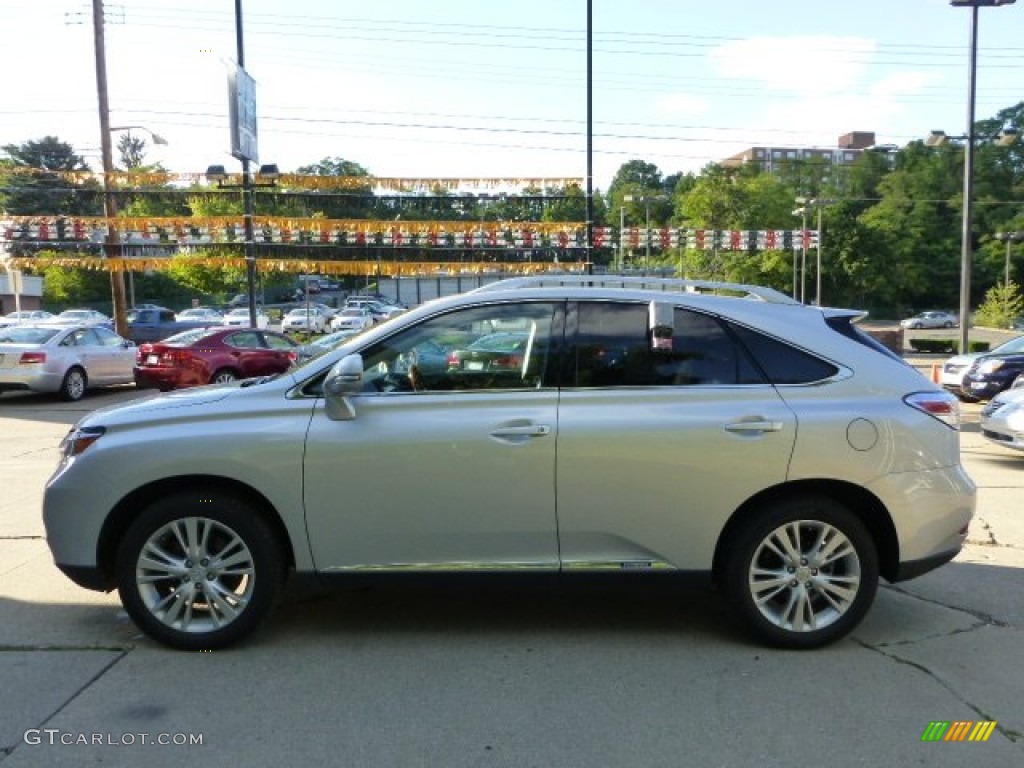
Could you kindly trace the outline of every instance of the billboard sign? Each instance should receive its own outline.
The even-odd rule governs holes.
[[[238,159],[258,163],[256,92],[255,80],[241,67],[235,65],[229,72],[228,80],[229,94],[231,141],[231,155]]]

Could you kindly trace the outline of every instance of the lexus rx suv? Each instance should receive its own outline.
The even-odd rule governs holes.
[[[247,637],[267,618],[289,577],[334,582],[401,576],[467,579],[479,574],[564,580],[595,574],[645,581],[700,573],[709,576],[747,634],[766,644],[803,650],[836,641],[853,630],[871,606],[880,577],[892,582],[917,576],[952,559],[961,550],[975,506],[975,486],[959,461],[959,402],[856,327],[861,311],[805,306],[770,288],[678,280],[558,275],[512,279],[422,305],[282,374],[160,396],[90,413],[62,441],[60,462],[45,489],[43,520],[55,562],[75,583],[94,590],[117,590],[130,617],[150,637],[176,648],[209,650]],[[503,365],[418,365],[424,344],[455,353],[494,333],[517,340]]]

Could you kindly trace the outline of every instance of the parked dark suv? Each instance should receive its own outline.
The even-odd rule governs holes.
[[[1024,372],[1024,352],[1001,354],[990,354],[979,357],[973,363],[963,378],[962,388],[969,396],[982,400],[988,400],[1010,387],[1018,375]]]

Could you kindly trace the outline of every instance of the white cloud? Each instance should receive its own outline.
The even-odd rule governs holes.
[[[722,76],[741,80],[758,82],[768,88],[776,90],[806,90],[821,93],[840,92],[857,86],[863,79],[876,48],[874,41],[863,38],[820,36],[796,36],[792,37],[757,37],[727,42],[710,53],[711,62]]]
[[[669,115],[677,115],[692,116],[706,114],[710,108],[710,103],[707,99],[687,93],[679,92],[666,95],[656,101],[655,106],[658,113]]]
[[[916,71],[905,71],[901,72],[894,72],[884,77],[870,86],[870,92],[873,96],[883,99],[898,97],[919,95],[931,86],[940,85],[943,81],[942,77],[935,73],[928,73]]]

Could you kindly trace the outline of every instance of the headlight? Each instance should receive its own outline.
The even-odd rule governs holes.
[[[1005,361],[1000,359],[992,359],[984,362],[979,365],[978,370],[979,373],[987,375],[993,373],[1001,368],[1005,365]]]
[[[59,448],[60,458],[64,460],[80,455],[101,437],[106,431],[105,427],[87,427],[81,428],[75,427],[67,434],[61,442]]]

